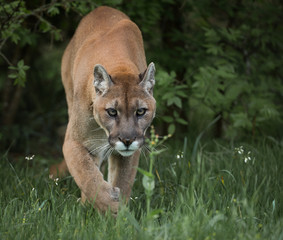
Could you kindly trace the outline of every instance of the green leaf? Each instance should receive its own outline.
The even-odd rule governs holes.
[[[137,170],[145,176],[151,177],[155,176],[153,174],[140,168],[137,168]]]
[[[17,44],[20,39],[20,36],[18,34],[14,33],[11,35],[11,41],[16,44]]]
[[[8,75],[9,78],[14,79],[14,85],[18,85],[23,87],[25,86],[26,78],[26,72],[30,67],[26,65],[24,65],[24,60],[22,59],[17,63],[17,67],[13,66],[10,66],[9,69],[10,69],[17,72],[13,73],[12,73]]]
[[[180,98],[175,96],[176,97],[173,97],[167,100],[167,105],[170,106],[173,104],[174,104],[180,108],[182,108],[182,103]]]
[[[167,149],[164,148],[160,150],[154,150],[156,151],[152,152],[152,154],[157,155],[167,150]]]
[[[164,210],[163,212],[163,209],[156,209],[152,210],[148,215],[147,218],[150,219],[155,219],[159,218],[160,214],[163,214]]]
[[[8,77],[14,79],[18,77],[18,75],[14,73],[15,74],[9,74]]]
[[[51,34],[53,35],[55,40],[57,41],[62,40],[62,37],[61,30],[57,29],[53,30],[52,30]]]
[[[25,66],[24,65],[22,69],[26,71],[26,70],[30,69],[30,67],[26,65]]]
[[[175,129],[175,124],[173,123],[171,123],[168,128],[168,133],[172,135],[173,133],[174,135]]]
[[[155,184],[154,177],[149,177],[146,175],[144,175],[142,181],[144,187],[147,191],[152,192],[154,190],[155,186]]]
[[[14,66],[9,66],[8,69],[13,70],[17,70],[18,68]]]
[[[182,102],[180,98],[179,97],[175,97],[174,100],[175,105],[179,107],[180,108],[182,108]]]
[[[162,118],[165,122],[170,123],[174,121],[173,117],[169,116],[162,116]]]
[[[236,100],[239,95],[243,92],[244,92],[245,87],[246,88],[248,88],[248,84],[246,82],[242,81],[239,82],[231,85],[230,85],[225,92],[225,98],[230,100],[231,101],[232,101]]]
[[[24,60],[23,59],[19,61],[17,65],[19,67],[17,68],[22,68],[24,65]]]
[[[43,208],[47,201],[48,203],[48,200],[47,199],[43,201],[41,205],[40,205],[38,209],[39,211]]]
[[[52,16],[58,15],[60,12],[58,8],[54,5],[50,7],[47,12],[48,12],[49,15]]]
[[[170,99],[174,96],[174,92],[169,92],[165,93],[162,97],[162,100]]]
[[[40,24],[40,30],[44,33],[49,32],[51,30],[51,26],[50,23],[45,20],[43,20]]]
[[[173,111],[173,115],[175,118],[179,118],[179,113],[177,111]]]
[[[252,124],[250,119],[248,117],[246,113],[240,112],[239,113],[231,114],[231,117],[233,121],[233,126],[238,128],[241,127],[246,129],[250,129],[252,128]]]
[[[25,71],[21,68],[20,70],[19,68],[19,76],[22,78],[24,78],[26,75]]]
[[[260,113],[263,118],[266,118],[263,120],[275,119],[280,117],[280,114],[274,106],[268,105],[270,106],[266,105],[261,109],[260,108]]]
[[[181,118],[177,118],[176,121],[181,124],[186,125],[189,123],[185,120]]]

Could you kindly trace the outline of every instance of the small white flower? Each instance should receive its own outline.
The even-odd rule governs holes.
[[[138,197],[133,197],[135,198],[131,197],[130,196],[131,201],[132,199],[133,201],[138,199]]]
[[[243,146],[238,147],[240,148],[235,148],[235,151],[240,155],[244,153],[244,151]]]
[[[33,155],[29,157],[28,156],[24,158],[29,161],[34,160],[32,159],[36,156],[35,155]]]
[[[57,179],[54,179],[55,185],[59,186],[58,185],[59,178],[55,178]]]
[[[244,162],[246,163],[252,159],[249,157],[245,157]]]
[[[180,159],[184,157],[184,156],[183,152],[181,152],[177,154],[176,157],[178,159]]]

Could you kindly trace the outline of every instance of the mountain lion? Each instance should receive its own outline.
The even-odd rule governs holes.
[[[153,63],[150,63],[147,68],[142,37],[140,30],[125,14],[109,7],[99,7],[90,13],[82,19],[62,58],[62,79],[66,94],[69,119],[63,146],[64,162],[50,169],[53,176],[64,174],[68,169],[81,191],[82,201],[87,201],[93,204],[100,212],[104,212],[109,208],[114,216],[118,210],[120,195],[127,200],[129,199],[139,160],[140,152],[145,140],[145,132],[150,125],[155,115],[155,101],[153,94],[155,68]],[[101,163],[108,158],[108,181],[104,180],[103,175],[100,170]]]

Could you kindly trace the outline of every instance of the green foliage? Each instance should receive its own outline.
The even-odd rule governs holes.
[[[58,10],[57,6],[63,6],[63,4],[54,3],[41,6],[35,9],[31,10],[26,7],[26,1],[12,1],[8,3],[5,1],[1,1],[2,8],[0,8],[1,20],[1,44],[0,51],[4,46],[4,44],[8,44],[8,40],[15,44],[20,44],[22,48],[27,44],[31,45],[35,43],[35,36],[32,32],[32,28],[26,24],[31,16],[39,20],[35,24],[39,26],[39,31],[45,33],[49,33],[59,39],[58,33],[58,29],[54,26],[47,19],[41,15],[45,13],[51,16],[56,15],[54,9]]]
[[[162,209],[157,209],[151,210],[150,201],[151,203],[151,198],[154,192],[155,185],[155,181],[153,171],[154,163],[157,155],[163,152],[164,150],[165,149],[157,150],[156,147],[166,141],[170,135],[166,136],[161,139],[155,132],[154,126],[151,126],[150,134],[150,138],[146,139],[147,146],[149,151],[149,170],[147,171],[140,168],[138,168],[138,170],[143,176],[142,183],[145,190],[146,197],[147,213],[147,218],[149,219],[153,217],[154,218],[158,217],[158,213],[162,213]]]
[[[236,15],[230,16],[241,20],[235,24],[225,28],[213,25],[204,28],[204,45],[207,55],[206,61],[194,76],[193,91],[193,97],[199,100],[196,104],[204,104],[216,113],[221,113],[225,121],[229,123],[226,134],[235,137],[242,128],[250,132],[256,128],[261,129],[263,123],[273,120],[280,121],[280,106],[275,103],[279,101],[278,94],[283,90],[279,86],[282,81],[281,76],[282,72],[278,65],[278,59],[273,53],[273,48],[278,50],[281,49],[281,37],[268,34],[270,29],[274,29],[275,32],[279,30],[275,26],[278,19],[273,17],[273,20],[268,23],[264,23],[265,28],[258,27],[265,21],[259,16],[255,16],[252,21],[241,22],[242,15],[249,11],[243,7],[241,12],[235,12]],[[257,5],[257,9],[254,13],[258,11],[263,11],[267,4],[263,3]],[[267,61],[263,64],[263,56]],[[270,6],[267,10],[271,11]]]
[[[157,89],[154,94],[154,95],[157,100],[157,117],[168,124],[168,132],[172,135],[175,131],[177,124],[187,125],[189,123],[181,117],[180,113],[183,109],[183,105],[182,101],[187,100],[189,96],[187,93],[188,89],[187,85],[178,83],[176,80],[176,73],[172,71],[169,75],[165,70],[158,69],[156,76],[156,84],[155,89]]]
[[[8,45],[9,41],[17,45],[18,44],[22,47],[29,45],[36,45],[40,33],[49,33],[51,40],[56,40],[54,41],[62,40],[62,35],[61,30],[56,27],[49,18],[60,14],[60,8],[67,12],[71,10],[75,11],[83,15],[87,14],[90,10],[95,8],[98,5],[91,0],[87,1],[60,1],[62,2],[52,1],[51,3],[40,5],[33,9],[29,9],[28,5],[32,4],[28,1],[10,1],[8,4],[5,0],[1,0],[0,15],[1,25],[0,52],[5,61],[10,65],[10,69],[19,71],[18,75],[12,74],[10,78],[16,79],[14,83],[17,85],[24,86],[26,75],[20,70],[25,70],[18,65],[18,69],[10,62],[3,52],[3,48]],[[30,23],[31,18],[35,22],[31,25]],[[108,1],[113,3],[116,1]],[[116,4],[120,3],[118,0]],[[19,63],[21,64],[22,59]]]
[[[24,65],[24,61],[22,60],[20,60],[17,65],[16,67],[12,66],[9,67],[10,70],[16,71],[17,72],[8,75],[9,78],[15,79],[14,81],[14,85],[19,85],[23,87],[25,86],[26,78],[26,72],[29,68],[29,66]]]

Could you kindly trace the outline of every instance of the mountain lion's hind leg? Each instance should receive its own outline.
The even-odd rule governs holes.
[[[59,163],[60,164],[55,164],[50,167],[49,172],[49,176],[52,180],[53,179],[64,177],[68,174],[68,168],[66,163],[65,160],[64,160]]]

